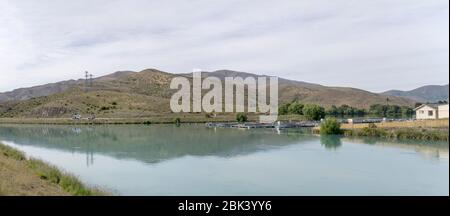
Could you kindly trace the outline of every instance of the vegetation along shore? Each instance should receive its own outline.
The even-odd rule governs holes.
[[[315,128],[314,132],[326,135],[343,135],[349,137],[375,137],[391,139],[409,139],[414,140],[437,141],[449,141],[449,123],[448,119],[436,120],[428,120],[405,122],[374,123],[364,124],[340,124],[336,119],[330,118],[321,123],[320,128]]]
[[[40,160],[26,157],[23,153],[13,148],[0,143],[0,195],[3,196],[65,196],[88,196],[107,195],[107,193],[100,190],[88,187],[82,183],[75,177],[62,171],[55,167],[47,164]]]

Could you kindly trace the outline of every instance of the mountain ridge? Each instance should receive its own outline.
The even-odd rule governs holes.
[[[424,103],[429,102],[427,103],[432,103],[440,101],[448,101],[449,95],[449,84],[445,84],[447,85],[429,85],[423,86],[407,91],[395,90],[391,90],[384,92],[380,94],[391,96],[403,97],[418,101]]]
[[[171,79],[177,76],[184,76],[192,79],[189,74],[175,74],[153,69],[147,69],[139,72],[129,71],[120,71],[93,79],[93,86],[84,87],[84,79],[67,81],[24,89],[20,89],[19,94],[14,95],[10,92],[0,94],[0,97],[9,93],[10,98],[16,98],[16,100],[7,100],[0,103],[0,116],[7,117],[23,116],[28,117],[54,117],[69,116],[73,113],[92,113],[98,116],[111,117],[136,117],[165,114],[171,113],[169,103],[172,94],[177,91],[169,88]],[[279,100],[280,104],[296,100],[306,103],[318,104],[327,108],[333,105],[339,106],[344,104],[355,107],[368,109],[371,104],[386,104],[387,96],[359,89],[347,87],[331,87],[310,83],[279,78]],[[222,78],[229,76],[261,76],[255,74],[226,70],[215,71],[203,73],[204,77],[211,76]],[[413,106],[415,101],[399,97],[389,96],[389,103],[401,106]]]

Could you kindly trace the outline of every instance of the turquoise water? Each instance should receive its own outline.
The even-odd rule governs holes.
[[[445,195],[449,195],[449,168],[448,143],[424,143],[409,141],[396,142],[373,139],[350,139],[331,136],[319,137],[300,130],[279,131],[264,129],[245,130],[233,129],[210,129],[200,125],[183,125],[179,127],[168,125],[57,126],[41,125],[0,125],[0,141],[24,151],[27,155],[44,160],[77,176],[86,183],[93,186],[100,186],[120,195]]]

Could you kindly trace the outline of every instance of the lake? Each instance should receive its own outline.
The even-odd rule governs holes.
[[[87,126],[25,125],[0,125],[0,142],[17,148],[32,157],[41,159],[77,176],[88,185],[99,186],[120,195],[320,195],[449,195],[449,146],[447,142],[425,142],[407,141],[397,142],[367,138],[363,139],[353,139],[334,136],[315,136],[304,130],[292,130],[280,131],[269,129],[251,129],[253,130],[206,128],[200,124],[178,126],[172,125],[109,125]]]

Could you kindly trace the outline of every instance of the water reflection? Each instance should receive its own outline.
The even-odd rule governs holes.
[[[13,125],[9,126],[0,126],[0,140],[12,142],[21,145],[33,146],[70,152],[85,153],[87,166],[94,164],[94,154],[101,154],[119,158],[133,159],[149,163],[153,163],[189,155],[194,156],[208,156],[231,157],[279,147],[296,143],[305,142],[316,138],[299,131],[280,134],[273,130],[251,130],[209,129],[201,125],[156,125],[142,126],[138,125],[94,126],[63,126],[41,125]]]
[[[294,144],[310,143],[320,139],[320,143],[325,149],[335,151],[340,149],[345,142],[388,146],[392,147],[413,149],[427,158],[448,158],[448,143],[444,142],[391,141],[374,138],[343,138],[339,136],[315,136],[304,130],[245,130],[212,128],[205,128],[203,125],[150,125],[146,126],[138,125],[68,126],[42,125],[0,125],[0,140],[12,142],[19,145],[41,147],[75,153],[84,153],[86,157],[86,166],[94,165],[96,154],[111,156],[120,159],[132,159],[148,163],[153,163],[185,156],[207,156],[230,157],[250,154]]]
[[[323,146],[327,149],[331,149],[333,150],[339,148],[341,145],[342,147],[341,137],[336,135],[323,135],[320,137],[320,141]]]

